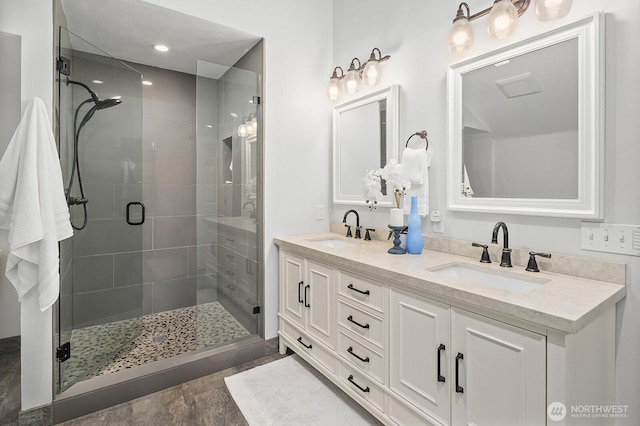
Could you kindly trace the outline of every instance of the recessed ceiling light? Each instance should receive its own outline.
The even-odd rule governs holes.
[[[99,80],[95,79],[97,80],[93,80],[91,81],[95,84],[103,84],[103,81]]]
[[[152,82],[147,80],[143,80],[142,83],[143,85],[150,86],[154,84]]]
[[[213,128],[213,126],[209,124],[207,124],[206,127],[209,128]]]
[[[229,114],[234,118],[238,118],[238,114],[232,112],[232,113]]]
[[[157,44],[153,46],[155,50],[156,50],[160,52],[168,52],[169,50],[169,48],[165,45],[159,44]]]
[[[111,98],[111,99],[118,100],[122,98],[122,96],[121,95],[117,95],[112,97]]]

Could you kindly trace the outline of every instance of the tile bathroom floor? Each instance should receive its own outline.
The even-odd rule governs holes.
[[[20,356],[20,345],[19,338],[13,338],[9,339],[3,339],[4,341],[0,348],[0,425],[7,426],[18,425],[18,417],[20,409],[20,379],[21,375]]]
[[[201,348],[215,347],[250,335],[249,331],[242,326],[218,301],[210,303],[147,315],[139,319],[126,320],[74,330],[71,339],[71,351],[72,357],[61,365],[63,370],[64,388],[78,381],[115,372],[189,352]],[[126,340],[132,343],[122,345]]]
[[[224,378],[283,357],[277,353],[234,367],[123,403],[74,419],[58,424],[63,426],[142,425],[152,425],[163,426],[167,425],[212,426],[220,425],[224,426],[247,425],[246,421],[227,389],[224,382]]]

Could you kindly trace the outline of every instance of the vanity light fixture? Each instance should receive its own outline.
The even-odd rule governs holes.
[[[357,58],[353,58],[351,62],[350,66],[347,72],[344,77],[343,82],[345,92],[352,94],[356,93],[359,90],[361,83],[360,71],[362,67],[361,61]],[[358,63],[358,67],[355,66],[355,61],[359,62]]]
[[[483,16],[488,15],[487,31],[491,37],[500,39],[506,37],[515,31],[517,27],[518,17],[522,15],[527,9],[531,0],[495,0],[492,6],[472,15],[471,16],[468,4],[463,2],[459,5],[456,16],[453,21],[453,25],[449,33],[448,46],[451,53],[459,53],[464,51],[471,47],[474,37],[471,22]],[[463,6],[466,10],[466,17],[463,10]]]
[[[470,14],[469,6],[464,2],[459,5],[459,6],[456,16],[453,21],[453,25],[450,31],[448,45],[450,52],[460,53],[468,49],[473,44],[474,36],[473,28],[469,22]],[[466,8],[466,15],[464,14],[463,7]]]
[[[249,131],[248,128],[247,124],[247,120],[246,116],[243,120],[243,122],[239,125],[238,130],[238,136],[242,138],[247,136]]]
[[[536,0],[536,10],[537,18],[541,21],[547,21],[556,19],[560,19],[568,14],[572,6],[572,0]]]
[[[257,119],[254,113],[250,113],[249,117],[244,117],[242,123],[239,125],[237,133],[240,138],[256,135],[257,131]]]
[[[371,86],[375,86],[379,82],[381,73],[380,65],[381,63],[390,59],[390,55],[382,56],[380,51],[378,48],[374,48],[371,53],[369,60],[365,64],[363,68],[362,75],[362,79],[365,85]],[[377,50],[378,58],[375,54]]]
[[[327,86],[326,93],[329,99],[333,100],[337,100],[342,94],[342,78],[344,78],[344,72],[341,67],[337,66],[335,68]],[[340,70],[340,76],[338,76],[337,71]]]
[[[371,53],[369,58],[363,65],[358,58],[353,58],[346,73],[339,66],[334,68],[332,75],[328,83],[326,90],[327,97],[332,100],[336,100],[340,98],[343,92],[353,94],[357,92],[362,84],[370,86],[375,86],[380,81],[381,71],[380,64],[390,59],[390,55],[382,56],[381,52],[378,48],[374,48]],[[339,69],[340,75],[337,74]]]
[[[473,29],[470,23],[476,19],[488,15],[487,30],[490,36],[497,39],[502,39],[510,35],[516,30],[519,18],[528,8],[531,0],[494,0],[492,6],[472,15],[470,13],[468,3],[460,3],[449,34],[448,43],[449,51],[453,53],[460,53],[470,48],[473,43]],[[539,20],[544,21],[559,19],[567,15],[572,5],[572,0],[536,0],[536,13]],[[466,8],[466,15],[462,9]]]
[[[517,10],[511,0],[495,0],[488,17],[487,30],[490,36],[497,39],[502,39],[512,34],[517,29],[518,19],[521,14],[520,10]],[[524,9],[521,9],[523,14],[528,6],[529,0],[523,2],[525,5]]]

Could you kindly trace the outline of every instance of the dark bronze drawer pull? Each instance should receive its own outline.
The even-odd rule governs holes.
[[[441,375],[441,351],[443,351],[447,348],[444,344],[440,344],[437,349],[437,378],[438,382],[445,382],[445,377]]]
[[[455,359],[456,364],[455,365],[455,392],[458,393],[464,393],[464,388],[460,386],[459,385],[459,361],[464,359],[464,357],[462,353],[458,352]]]
[[[368,357],[363,358],[353,352],[353,348],[350,346],[347,350],[347,352],[356,358],[363,362],[369,363],[370,362],[370,358]]]
[[[363,392],[367,393],[370,392],[370,388],[368,386],[365,388],[361,387],[359,384],[354,381],[353,375],[349,375],[348,380],[350,382],[360,390]]]
[[[368,324],[361,324],[354,320],[353,319],[352,315],[349,315],[347,318],[347,320],[360,327],[365,329],[369,329],[370,327],[370,325]]]
[[[298,342],[306,348],[308,349],[312,349],[312,344],[306,345],[308,344],[306,344],[302,341],[302,337],[299,337],[297,340]]]
[[[364,295],[370,295],[370,291],[369,290],[363,291],[358,289],[353,286],[353,284],[350,284],[346,287],[349,289],[355,291]]]

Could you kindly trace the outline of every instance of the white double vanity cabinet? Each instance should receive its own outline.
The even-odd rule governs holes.
[[[572,405],[613,404],[615,329],[615,303],[625,296],[625,285],[546,272],[533,274],[516,267],[507,272],[496,264],[480,265],[476,259],[427,250],[421,255],[394,256],[386,253],[390,245],[384,242],[355,240],[334,234],[317,234],[274,239],[280,250],[280,285],[279,330],[281,354],[290,348],[385,424],[414,425],[483,425],[608,424],[609,419],[589,419],[572,417],[569,412]],[[522,292],[500,289],[441,274],[437,269],[458,264],[494,273],[534,279],[539,287]],[[553,402],[561,402],[567,410],[565,418],[557,422],[549,420],[546,407]]]

